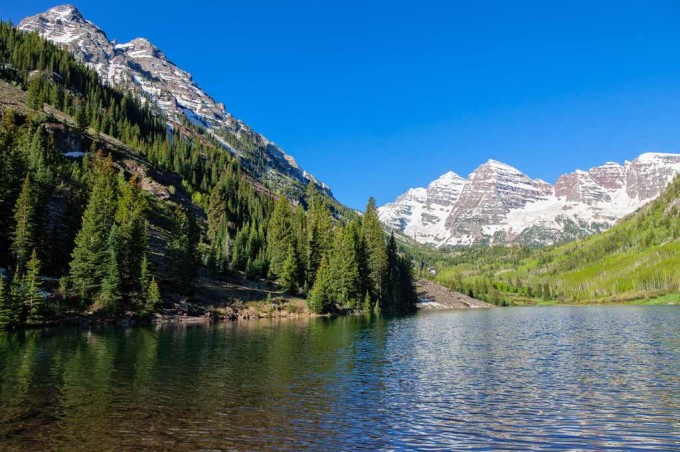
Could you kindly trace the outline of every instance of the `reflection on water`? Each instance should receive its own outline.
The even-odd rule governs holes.
[[[545,448],[654,448],[666,450],[680,448],[680,308],[650,307],[514,308],[467,312],[438,312],[390,320],[355,318],[240,322],[212,325],[188,325],[85,331],[73,328],[0,334],[0,448],[37,450],[74,448],[91,449],[187,448],[222,449],[322,449],[331,445],[341,449],[472,448],[540,449]]]

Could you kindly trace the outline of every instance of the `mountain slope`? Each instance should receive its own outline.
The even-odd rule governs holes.
[[[391,203],[380,208],[380,219],[389,227],[400,231],[419,242],[437,247],[481,245],[502,245],[512,243],[541,246],[579,239],[610,228],[616,221],[654,199],[661,193],[680,170],[680,155],[655,153],[646,153],[623,165],[611,162],[585,171],[580,170],[560,176],[554,186],[539,179],[532,179],[511,166],[492,160],[480,166],[465,180],[451,171],[424,188],[411,189]]]
[[[227,112],[224,105],[216,101],[201,89],[193,80],[190,74],[173,64],[163,52],[146,39],[138,38],[123,44],[109,40],[104,31],[88,20],[72,5],[61,5],[50,9],[43,13],[23,19],[18,26],[19,30],[35,32],[53,42],[64,46],[80,61],[95,69],[102,80],[110,85],[134,92],[141,98],[150,101],[164,116],[171,127],[176,128],[188,123],[203,129],[226,149],[240,157],[242,165],[263,183],[293,196],[301,195],[307,182],[314,182],[320,190],[330,195],[330,189],[300,168],[292,156],[288,155],[278,146]]]
[[[230,286],[244,297],[268,294],[276,281],[289,296],[308,296],[308,309],[314,313],[347,312],[397,313],[414,310],[417,299],[409,259],[398,253],[395,241],[387,242],[372,202],[363,216],[353,215],[346,222],[339,218],[345,211],[331,212],[329,201],[308,183],[303,206],[262,186],[241,168],[239,160],[189,127],[168,136],[166,122],[130,94],[101,83],[98,74],[60,46],[0,21],[0,211],[6,214],[0,217],[0,330],[89,315],[109,320],[125,316],[145,316],[167,309],[173,314],[202,313],[187,304],[205,301],[232,312],[212,312],[218,318],[241,310]],[[287,307],[271,299],[266,304],[269,314]]]
[[[424,259],[431,267],[437,281],[458,291],[498,304],[549,302],[610,302],[645,299],[680,293],[680,176],[677,177],[660,196],[606,231],[582,240],[555,247],[542,248],[516,247],[479,247],[453,252],[434,250]]]

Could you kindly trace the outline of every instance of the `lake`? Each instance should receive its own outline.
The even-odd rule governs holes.
[[[74,327],[0,334],[0,449],[124,449],[348,450],[440,449],[680,449],[680,306],[607,306],[597,307],[500,308],[487,310],[431,312],[395,319],[346,318],[232,322],[209,325],[171,325],[83,330]]]

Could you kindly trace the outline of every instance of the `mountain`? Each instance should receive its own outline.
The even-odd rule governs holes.
[[[300,168],[293,157],[287,154],[277,145],[252,129],[242,121],[233,117],[225,108],[206,93],[193,81],[191,74],[181,69],[169,60],[164,53],[145,38],[137,38],[122,44],[110,40],[104,31],[88,20],[72,5],[62,5],[50,9],[43,13],[23,19],[17,29],[34,32],[53,42],[64,46],[80,61],[95,69],[102,80],[109,85],[133,92],[153,105],[163,114],[171,127],[176,128],[187,122],[199,127],[229,151],[241,158],[242,165],[264,183],[271,187],[294,194],[301,194],[304,186],[310,181],[315,183],[319,189],[330,195],[330,189],[308,173]]]
[[[639,302],[658,304],[679,303],[680,298],[680,176],[679,174],[660,196],[621,220],[611,229],[584,239],[553,247],[533,248],[523,246],[503,247],[476,247],[458,250],[454,253],[439,249],[429,250],[430,255],[422,259],[430,277],[450,288],[496,304],[576,303]],[[609,171],[617,167],[609,166]]]
[[[347,312],[396,313],[414,310],[418,301],[409,258],[399,253],[394,242],[387,242],[373,203],[361,217],[323,195],[308,182],[303,199],[280,195],[262,186],[236,157],[194,125],[175,122],[169,135],[167,122],[152,111],[151,104],[102,82],[97,73],[64,48],[34,33],[17,30],[12,24],[0,20],[0,211],[6,213],[0,217],[0,329],[71,320],[82,315],[112,322],[122,317],[140,319],[163,311],[175,315],[208,315],[213,319],[242,317],[246,301],[262,299],[268,316],[308,311],[314,313]]]
[[[380,219],[386,226],[400,231],[419,242],[437,247],[510,244],[515,243],[539,246],[574,240],[608,229],[619,220],[660,195],[680,169],[680,154],[644,153],[631,162],[621,164],[610,162],[586,171],[579,170],[560,176],[554,186],[539,179],[532,179],[517,169],[503,163],[490,160],[479,167],[465,179],[452,172],[448,172],[424,188],[414,188],[379,209]]]

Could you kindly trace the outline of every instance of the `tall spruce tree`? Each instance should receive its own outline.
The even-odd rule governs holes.
[[[23,273],[25,265],[30,257],[32,251],[36,245],[36,236],[35,213],[36,203],[34,187],[30,175],[26,175],[22,187],[21,192],[17,200],[14,211],[15,226],[13,234],[12,251],[16,260],[16,269],[19,274]]]
[[[1,275],[0,278],[0,330],[8,328],[12,326],[13,320],[13,308],[11,304],[10,294],[8,293],[4,279]]]
[[[333,293],[337,302],[346,308],[353,309],[357,307],[359,303],[360,291],[360,284],[359,271],[353,234],[345,228],[339,227],[336,232],[332,251],[329,256],[329,270],[332,277]]]
[[[116,211],[117,181],[110,156],[104,159],[100,154],[95,162],[96,174],[94,185],[86,208],[83,216],[81,229],[76,237],[70,268],[71,281],[76,292],[83,298],[89,301],[100,291],[102,282],[106,274],[109,257],[107,246],[110,232],[113,225]]]
[[[286,259],[283,264],[280,282],[285,292],[291,295],[296,295],[299,289],[298,280],[299,282],[300,265],[298,253],[294,245],[290,245]]]
[[[170,274],[177,290],[186,295],[190,294],[193,289],[193,280],[195,272],[195,246],[194,227],[191,218],[184,207],[180,204],[175,209],[171,234],[172,239],[168,245],[168,255]]]
[[[308,184],[307,199],[308,207],[306,259],[306,283],[309,288],[314,284],[319,266],[323,256],[328,254],[332,243],[332,216],[325,203],[321,198],[313,183]]]
[[[371,197],[368,202],[365,214],[362,219],[362,232],[363,238],[366,248],[366,258],[368,274],[369,292],[373,301],[376,302],[377,310],[381,309],[382,305],[385,301],[385,294],[388,272],[388,259],[383,229],[378,218],[377,210],[375,199]]]
[[[106,250],[107,260],[103,265],[105,268],[105,274],[101,286],[101,290],[99,294],[99,299],[106,310],[110,312],[119,312],[121,307],[122,298],[121,285],[121,279],[119,263],[119,253],[118,230],[117,225],[113,224],[108,237]]]
[[[139,294],[138,303],[141,308],[146,304],[151,280],[152,276],[150,271],[148,258],[146,254],[144,254],[140,267],[139,282],[138,281],[139,290]]]
[[[287,199],[282,196],[276,204],[269,223],[267,241],[270,266],[270,272],[273,277],[279,277],[282,271],[283,263],[287,259],[289,247],[294,245],[293,226],[291,220],[292,213],[290,205]]]
[[[42,303],[41,282],[39,278],[40,268],[40,262],[38,258],[36,250],[34,249],[29,260],[26,265],[26,271],[22,279],[23,292],[23,308],[26,313],[27,319],[33,323],[42,321]]]
[[[152,313],[157,312],[161,307],[162,301],[160,289],[157,283],[155,278],[152,278],[151,282],[150,282],[146,300],[147,303],[146,308],[147,312]]]
[[[318,314],[331,312],[333,307],[333,298],[332,275],[330,271],[329,265],[326,257],[323,257],[318,270],[315,281],[307,301],[310,312]]]
[[[119,184],[120,190],[115,220],[118,225],[118,232],[120,275],[123,289],[132,290],[138,291],[140,288],[138,284],[141,270],[141,263],[146,253],[148,247],[146,217],[147,203],[136,176],[132,176],[129,181],[120,180]]]

